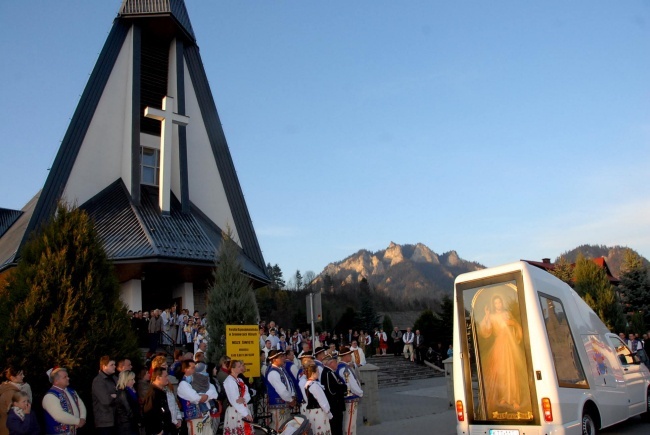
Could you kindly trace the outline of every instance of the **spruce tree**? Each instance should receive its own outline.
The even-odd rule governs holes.
[[[390,315],[386,314],[385,313],[382,323],[382,327],[384,331],[388,336],[393,331],[394,327]]]
[[[364,277],[359,284],[359,291],[360,311],[358,312],[358,316],[356,324],[357,328],[369,332],[373,332],[374,328],[379,326],[379,316],[375,308],[369,284],[366,278]]]
[[[126,307],[119,298],[119,285],[91,220],[84,211],[59,204],[55,216],[37,232],[33,233],[21,252],[20,261],[10,277],[6,288],[0,295],[0,304],[6,324],[1,330],[0,360],[20,365],[26,372],[35,375],[29,379],[34,391],[45,391],[47,383],[45,376],[37,376],[55,365],[64,366],[70,371],[73,385],[87,399],[92,379],[96,374],[101,355],[132,358],[136,364],[139,357],[136,338],[128,320]]]
[[[574,270],[572,265],[564,255],[557,258],[554,265],[554,269],[550,272],[552,274],[569,285],[573,285],[573,276]]]
[[[627,249],[624,255],[624,260],[622,266],[622,273],[620,276],[620,290],[623,295],[626,305],[627,311],[633,313],[641,313],[645,324],[650,324],[650,283],[647,269],[643,264],[642,260],[634,251]],[[642,331],[633,331],[637,333]]]
[[[225,352],[224,343],[226,325],[251,325],[259,323],[259,314],[254,292],[248,278],[241,273],[242,268],[238,258],[239,249],[232,238],[232,234],[229,229],[224,235],[223,240],[213,272],[213,282],[208,291],[207,300],[208,304],[207,323],[207,328],[211,343],[208,347],[207,360],[216,364]]]

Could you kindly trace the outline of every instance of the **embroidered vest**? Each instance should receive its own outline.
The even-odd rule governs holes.
[[[186,420],[191,420],[199,418],[203,418],[204,416],[201,411],[199,405],[191,402],[178,396],[178,399],[180,403],[181,409]],[[187,380],[184,376],[183,382],[187,382]]]
[[[337,366],[337,374],[343,383],[343,384],[347,386],[347,383],[345,379],[345,373],[347,372],[349,377],[356,379],[356,377],[353,372],[346,363],[342,362]],[[345,395],[345,402],[350,402],[359,401],[360,397],[350,392],[350,396]],[[343,377],[339,374],[344,367],[343,373],[344,373]]]
[[[279,395],[271,384],[268,379],[271,373],[276,372],[279,374],[281,381],[286,388],[291,391],[292,387],[288,383],[293,381],[291,381],[286,373],[283,369],[270,365],[267,370],[266,374],[265,381],[267,388],[269,409],[288,408],[288,404]],[[296,391],[297,390],[294,386],[293,390]]]
[[[46,434],[50,435],[59,434],[76,434],[76,426],[70,425],[62,424],[57,421],[44,409]],[[52,388],[45,394],[52,394],[58,398],[62,408],[66,413],[73,414],[72,403],[69,402],[68,397],[65,393],[65,391],[57,388]],[[67,389],[70,395],[73,399],[78,409],[79,409],[79,400],[75,391],[71,389]]]
[[[306,402],[307,404],[306,408],[309,409],[316,409],[320,408],[320,405],[315,397],[311,392],[310,389],[314,384],[314,382],[310,381],[308,381],[305,387],[305,390],[307,398]],[[318,386],[314,388],[319,388]]]
[[[304,399],[302,395],[302,391],[299,387],[299,383],[297,378],[292,374],[291,367],[295,364],[292,362],[287,360],[285,363],[285,370],[291,379],[292,382],[294,386],[294,391],[296,392],[297,402],[299,403],[303,403]],[[299,370],[299,374],[300,376],[300,372]]]

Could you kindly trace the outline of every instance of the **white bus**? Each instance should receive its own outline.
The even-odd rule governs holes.
[[[524,262],[510,264],[464,274],[457,277],[455,287],[453,378],[457,421],[457,434],[462,435],[517,435],[596,434],[598,430],[640,414],[648,417],[650,372],[616,334],[612,334],[588,305],[566,284],[549,273]]]

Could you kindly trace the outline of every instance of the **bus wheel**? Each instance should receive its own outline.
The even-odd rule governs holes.
[[[595,423],[593,418],[589,412],[590,411],[585,411],[582,417],[582,435],[597,435],[597,427]]]

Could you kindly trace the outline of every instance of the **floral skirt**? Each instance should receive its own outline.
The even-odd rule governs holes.
[[[224,420],[223,433],[225,435],[250,435],[254,433],[252,426],[248,422],[244,421],[242,415],[231,406],[226,409]]]
[[[310,423],[313,435],[331,435],[331,431],[329,418],[327,414],[320,408],[313,409],[306,409],[306,416]]]

